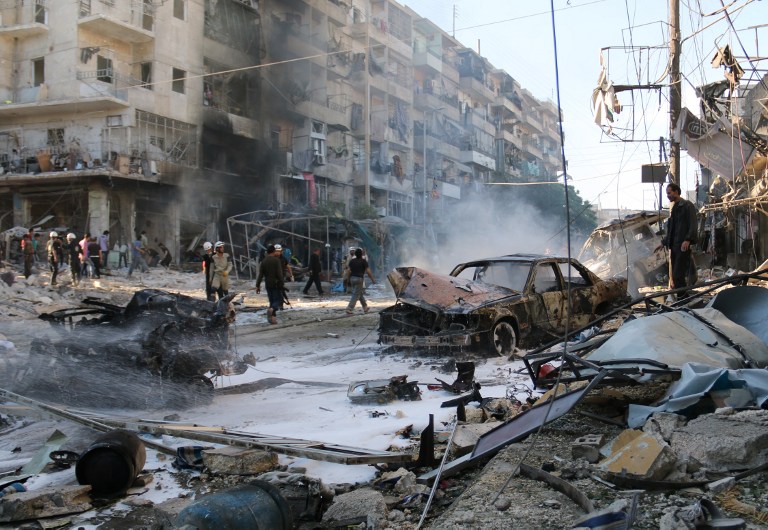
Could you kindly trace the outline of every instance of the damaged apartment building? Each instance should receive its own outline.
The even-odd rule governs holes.
[[[142,229],[180,255],[199,237],[220,238],[227,217],[258,210],[318,213],[350,218],[372,216],[415,227],[436,241],[447,228],[447,211],[491,181],[554,178],[559,152],[558,109],[551,101],[539,101],[509,75],[407,7],[388,0],[84,0],[51,8],[50,0],[8,0],[0,6],[0,212],[0,229],[29,225],[52,215],[47,226],[98,233],[106,229],[124,241]]]

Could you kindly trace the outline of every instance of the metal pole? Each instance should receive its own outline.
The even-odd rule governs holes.
[[[423,232],[423,248],[426,248],[427,236],[427,200],[426,196],[427,180],[427,130],[428,110],[424,110],[423,135],[423,174],[422,197]]]
[[[680,51],[681,53],[679,0],[670,0],[669,7],[669,19],[670,41],[669,49],[670,57],[670,73],[669,77],[670,85],[670,151],[669,155],[670,165],[669,173],[670,181],[679,185],[680,181],[680,144],[674,139],[675,131],[679,119],[681,106]]]
[[[458,417],[454,423],[443,457],[436,473],[431,491],[421,517],[417,526],[417,530],[421,528],[426,517],[440,481],[439,479],[443,468],[446,462],[458,423]]]

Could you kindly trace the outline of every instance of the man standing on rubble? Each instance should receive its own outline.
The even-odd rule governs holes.
[[[321,253],[319,247],[312,252],[310,256],[309,267],[309,279],[304,288],[303,292],[304,296],[309,294],[309,290],[313,283],[315,284],[319,295],[323,295],[324,293],[322,289],[320,274],[321,274],[322,268],[320,256]]]
[[[229,294],[229,281],[228,277],[233,267],[229,255],[224,252],[225,248],[225,244],[221,241],[217,241],[214,246],[214,253],[212,259],[212,275],[211,286],[212,292],[218,294],[219,301],[225,296]]]
[[[32,236],[29,234],[25,234],[22,239],[21,246],[23,256],[24,272],[25,278],[29,278],[32,273],[32,269],[35,259],[35,250]]]
[[[348,262],[349,273],[349,282],[352,293],[352,295],[346,310],[347,315],[351,315],[358,300],[359,300],[365,313],[368,313],[370,309],[364,295],[364,277],[367,274],[374,285],[376,282],[367,260],[363,259],[363,250],[358,247],[355,251],[355,257]]]
[[[53,286],[57,285],[57,277],[59,269],[62,252],[62,246],[57,232],[53,231],[49,235],[49,240],[47,244],[47,253],[49,265],[51,273],[51,280],[50,285]]]
[[[206,300],[211,301],[215,301],[211,288],[211,284],[213,265],[213,244],[207,241],[203,245],[204,253],[202,260],[202,269],[205,276],[205,284]]]
[[[71,273],[73,286],[77,286],[79,284],[81,277],[81,256],[83,251],[73,232],[66,235],[67,242],[65,246]]]
[[[681,188],[676,183],[670,183],[666,189],[667,197],[672,204],[671,214],[667,224],[667,233],[659,247],[664,246],[670,250],[670,259],[671,269],[670,278],[671,288],[682,288],[687,286],[687,278],[692,262],[692,252],[691,245],[696,242],[696,233],[697,227],[695,206],[689,201],[681,197]],[[678,298],[685,298],[685,290],[678,293]]]
[[[269,303],[267,311],[268,320],[270,324],[277,324],[276,313],[280,309],[283,298],[283,270],[282,263],[278,255],[281,251],[276,250],[274,245],[267,246],[267,256],[261,262],[256,284],[256,291],[258,295],[261,291],[261,283],[264,279]]]

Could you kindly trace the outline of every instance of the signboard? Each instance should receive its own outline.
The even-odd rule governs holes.
[[[664,163],[658,163],[654,164],[646,164],[642,165],[641,176],[641,182],[643,183],[662,184],[666,182],[666,178],[669,170],[669,165]]]

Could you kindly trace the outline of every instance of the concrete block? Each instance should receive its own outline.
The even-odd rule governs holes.
[[[625,473],[638,477],[659,480],[663,479],[674,467],[676,461],[675,456],[667,444],[651,435],[645,433],[636,437],[628,443],[619,448],[614,447],[613,453],[598,466],[604,471],[615,473]]]
[[[466,412],[466,423],[483,423],[487,418],[484,410],[480,408],[468,408],[464,411]]]
[[[502,422],[489,422],[485,423],[478,423],[457,425],[452,444],[452,450],[456,455],[461,456],[472,451],[480,436],[499,426]]]
[[[276,469],[278,465],[278,458],[276,453],[266,451],[251,449],[242,449],[234,447],[226,447],[217,449],[203,451],[203,464],[214,474],[242,475],[259,474]]]
[[[735,477],[727,477],[711,483],[706,485],[707,490],[711,492],[713,495],[717,495],[726,491],[735,485],[736,481]]]
[[[575,460],[578,459],[583,459],[592,464],[597,463],[600,459],[600,455],[598,447],[586,444],[579,444],[573,443],[571,447],[572,458]]]
[[[646,433],[659,436],[668,443],[674,430],[684,425],[685,421],[685,417],[672,413],[661,412],[652,414],[646,422],[642,430]]]
[[[43,488],[35,491],[21,492],[6,496],[0,499],[0,522],[9,522],[43,518],[75,513],[81,513],[91,509],[90,499],[88,495],[92,486],[85,486],[59,486]]]
[[[642,435],[642,431],[633,429],[628,429],[623,431],[615,438],[600,448],[600,454],[606,457],[610,456],[614,451],[629,443],[634,439]]]

